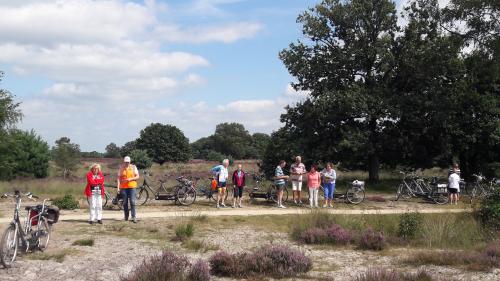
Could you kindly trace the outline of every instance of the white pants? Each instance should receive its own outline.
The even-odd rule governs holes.
[[[318,188],[309,188],[309,195],[310,207],[318,207]]]
[[[301,179],[300,181],[297,181],[293,180],[292,183],[292,190],[295,191],[301,191],[302,187],[302,183]]]
[[[102,220],[102,199],[101,190],[94,190],[92,191],[92,195],[90,198],[90,221],[98,220]]]

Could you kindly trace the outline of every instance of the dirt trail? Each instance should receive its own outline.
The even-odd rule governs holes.
[[[257,208],[243,208],[241,209],[225,208],[210,210],[189,210],[169,211],[149,211],[141,212],[140,208],[137,215],[139,219],[152,218],[186,217],[203,215],[206,216],[246,216],[269,215],[284,215],[303,214],[312,211],[307,208],[298,209],[296,208],[283,209],[273,208]],[[468,208],[454,209],[419,208],[398,208],[396,209],[320,209],[326,212],[333,214],[349,215],[372,214],[399,214],[411,211],[417,211],[424,214],[435,213],[455,213],[470,212],[473,210]],[[61,221],[69,221],[88,220],[88,214],[75,214],[63,212],[60,218]],[[119,220],[123,218],[123,213],[119,211],[112,211],[104,210],[103,217],[105,219]],[[12,218],[0,218],[0,224],[10,222]]]

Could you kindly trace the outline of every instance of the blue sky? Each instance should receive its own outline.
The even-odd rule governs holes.
[[[278,57],[278,53],[290,43],[302,38],[301,28],[296,22],[297,15],[319,1],[301,0],[239,0],[137,1],[115,0],[102,1],[82,0],[57,0],[35,1],[2,0],[0,4],[0,69],[6,73],[0,87],[11,91],[21,103],[25,119],[17,126],[24,129],[33,129],[51,144],[61,136],[69,137],[86,151],[102,151],[111,141],[121,145],[137,137],[140,130],[152,122],[172,124],[180,128],[191,141],[212,134],[216,124],[223,122],[241,122],[251,132],[270,133],[280,127],[279,117],[285,106],[303,99],[307,93],[295,92],[289,85],[293,80]]]

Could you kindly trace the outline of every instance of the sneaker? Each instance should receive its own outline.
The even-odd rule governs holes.
[[[219,209],[220,207],[220,206],[217,202],[216,208]]]
[[[124,218],[124,221],[128,221],[129,220],[126,216],[126,218]]]
[[[242,208],[242,205],[240,204],[238,204],[238,208]]]
[[[279,205],[278,208],[287,208],[283,205]]]
[[[237,206],[234,204],[230,207],[235,208]]]
[[[303,205],[303,202],[302,201],[298,201],[299,206],[300,205]]]
[[[135,218],[133,218],[132,221],[133,223],[137,223],[137,219]]]
[[[93,221],[89,221],[89,224],[92,225],[95,223]]]
[[[327,208],[327,204],[323,204],[323,208]]]
[[[329,208],[333,208],[333,205],[331,204],[328,205]]]
[[[227,206],[223,203],[221,203],[221,206],[225,208]]]
[[[298,205],[298,203],[295,199],[294,201],[294,204],[297,205]]]
[[[97,223],[102,225],[102,223],[103,225],[102,220],[98,220]]]

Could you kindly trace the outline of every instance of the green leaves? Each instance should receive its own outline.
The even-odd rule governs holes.
[[[140,132],[140,136],[136,141],[136,147],[147,151],[148,155],[152,158],[154,162],[161,164],[168,161],[176,162],[187,161],[190,157],[190,151],[189,140],[184,135],[182,131],[176,127],[171,125],[166,125],[158,123],[153,123]]]

